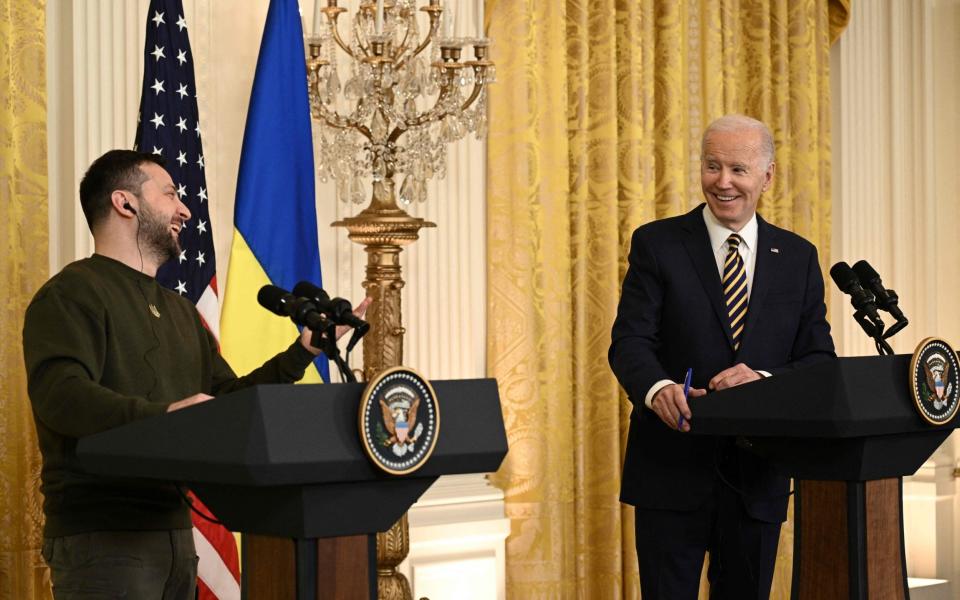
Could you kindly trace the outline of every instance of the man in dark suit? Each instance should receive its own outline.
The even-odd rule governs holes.
[[[780,527],[786,515],[790,482],[762,459],[736,446],[734,439],[688,435],[697,424],[684,395],[684,376],[692,368],[691,398],[836,356],[824,305],[824,285],[814,245],[792,233],[769,224],[756,214],[757,201],[771,185],[775,171],[773,138],[765,124],[738,114],[716,119],[706,130],[702,141],[701,184],[706,203],[684,215],[648,223],[635,230],[609,353],[611,367],[633,403],[620,500],[636,507],[637,548],[643,599],[696,599],[705,552],[710,552],[711,598],[768,598],[771,585]]]

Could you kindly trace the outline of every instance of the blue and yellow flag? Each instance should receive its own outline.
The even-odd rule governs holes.
[[[235,207],[234,228],[221,326],[222,353],[237,373],[246,373],[261,365],[263,361],[290,344],[299,332],[290,320],[278,317],[258,305],[256,298],[261,285],[272,284],[290,291],[300,280],[308,280],[322,287],[315,202],[314,163],[302,27],[296,0],[271,0],[264,31],[251,94],[240,162]],[[326,359],[322,354],[316,363],[319,372],[310,368],[303,381],[328,380]]]

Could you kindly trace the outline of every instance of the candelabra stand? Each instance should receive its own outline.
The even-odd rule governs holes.
[[[426,180],[446,172],[446,145],[472,132],[481,139],[486,133],[486,85],[494,81],[494,64],[488,60],[489,39],[452,38],[448,20],[440,32],[444,8],[440,0],[430,0],[417,11],[416,0],[363,1],[352,19],[350,41],[344,39],[337,24],[347,9],[330,0],[321,9],[327,25],[308,39],[307,67],[312,116],[318,124],[318,171],[321,180],[334,179],[340,200],[364,203],[362,180],[372,180],[372,198],[367,209],[332,224],[347,229],[349,239],[364,246],[367,255],[366,278],[362,284],[373,301],[366,316],[372,327],[364,340],[363,373],[366,379],[403,362],[403,336],[401,292],[404,285],[399,258],[403,247],[417,240],[421,228],[436,227],[432,222],[409,215],[397,202],[396,178],[403,176],[398,198],[403,205],[426,201]],[[411,599],[410,583],[396,569],[410,551],[406,515],[388,531],[377,536],[379,598]],[[473,45],[474,60],[460,61],[465,45]],[[341,70],[351,73],[341,89]],[[426,19],[418,20],[417,13],[426,13]],[[429,21],[421,35],[421,22]],[[422,55],[429,49],[429,61]]]

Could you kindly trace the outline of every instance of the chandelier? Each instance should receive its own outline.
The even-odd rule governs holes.
[[[385,0],[362,0],[351,18],[337,0],[316,0],[313,35],[307,38],[307,77],[316,148],[315,158],[320,182],[335,181],[339,200],[360,205],[366,200],[364,181],[372,181],[372,199],[368,208],[332,224],[347,229],[351,240],[363,245],[368,255],[364,287],[372,302],[366,316],[372,328],[363,344],[364,379],[403,363],[403,328],[401,314],[401,290],[404,286],[399,257],[402,247],[417,241],[419,229],[436,225],[408,214],[402,207],[426,200],[428,180],[446,175],[446,145],[471,134],[484,139],[487,129],[487,84],[495,82],[494,64],[488,60],[489,40],[482,36],[483,0],[476,0],[481,33],[474,39],[453,36],[453,4],[465,5],[467,0],[419,0]],[[409,532],[406,514],[389,531],[377,534],[377,571],[379,598],[411,598],[409,583],[397,569],[409,550]]]
[[[471,134],[484,139],[487,129],[487,84],[495,82],[495,67],[488,58],[489,40],[483,37],[470,38],[453,36],[452,0],[432,0],[417,9],[417,0],[363,0],[352,17],[340,19],[347,9],[338,5],[338,0],[326,0],[327,7],[316,7],[314,34],[307,38],[307,62],[311,112],[319,127],[315,128],[317,170],[321,183],[334,179],[339,200],[361,204],[366,200],[363,180],[373,181],[373,211],[397,212],[397,198],[404,206],[426,200],[428,179],[446,176],[446,145]],[[399,183],[399,196],[393,191]],[[473,57],[466,59],[471,48]]]

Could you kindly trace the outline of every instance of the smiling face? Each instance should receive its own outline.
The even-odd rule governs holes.
[[[763,150],[763,135],[758,128],[744,126],[728,129],[708,130],[703,143],[703,154],[701,158],[701,184],[704,197],[711,211],[720,222],[733,231],[739,231],[752,217],[762,194],[772,183],[775,165]]]
[[[156,259],[158,266],[179,255],[180,251],[179,235],[185,223],[191,215],[188,209],[180,200],[172,179],[165,169],[156,164],[144,163],[138,167],[148,177],[142,184],[138,198],[138,215],[140,222],[139,236],[144,250]]]

